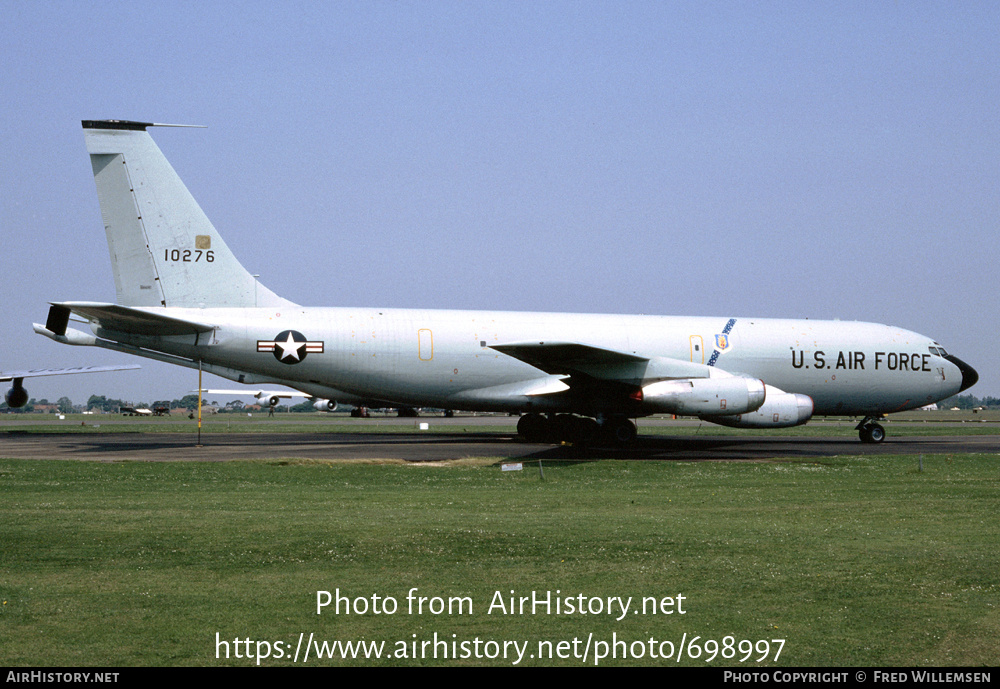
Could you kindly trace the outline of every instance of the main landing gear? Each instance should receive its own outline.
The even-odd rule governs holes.
[[[562,414],[545,416],[537,413],[522,415],[517,425],[518,432],[527,442],[566,442],[576,444],[608,443],[619,447],[631,445],[636,440],[637,432],[635,424],[624,415],[614,415],[597,419],[569,414]]]
[[[886,434],[884,427],[877,422],[875,417],[867,417],[858,424],[855,430],[859,430],[859,436],[862,443],[880,443],[884,441]]]

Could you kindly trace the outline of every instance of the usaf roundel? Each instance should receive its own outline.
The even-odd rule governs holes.
[[[278,361],[289,365],[298,363],[304,360],[308,353],[324,353],[324,341],[308,341],[306,337],[298,331],[286,330],[278,334],[274,340],[257,340],[257,352],[271,352]]]

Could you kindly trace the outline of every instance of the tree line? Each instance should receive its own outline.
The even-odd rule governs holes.
[[[6,402],[0,402],[0,412],[7,411],[29,413],[35,411],[35,406],[55,404],[58,412],[65,414],[86,411],[98,411],[106,413],[119,413],[122,407],[129,407],[154,409],[158,407],[173,409],[196,410],[198,401],[198,394],[188,394],[178,399],[154,401],[151,405],[145,402],[136,403],[115,398],[108,398],[102,395],[91,395],[85,405],[74,405],[68,397],[61,397],[54,403],[45,398],[39,399],[31,398],[25,406],[19,409],[8,410]],[[963,410],[978,408],[996,409],[1000,408],[1000,398],[991,396],[977,397],[971,394],[963,394],[937,402],[938,409],[950,409],[956,407]],[[233,400],[220,407],[217,401],[202,400],[203,406],[219,407],[220,412],[240,412],[249,406],[238,400]],[[312,401],[306,400],[298,404],[281,406],[281,412],[311,413],[315,411]]]
[[[949,409],[956,407],[963,410],[981,407],[986,408],[1000,408],[1000,398],[989,396],[980,398],[970,394],[965,394],[951,397],[937,403],[939,409]]]
[[[38,406],[56,404],[58,413],[65,414],[89,411],[108,413],[119,413],[123,407],[144,408],[154,409],[159,408],[179,409],[192,411],[197,408],[198,394],[188,394],[178,399],[153,401],[151,404],[144,401],[136,402],[107,397],[103,395],[91,395],[84,405],[76,405],[67,397],[62,397],[54,403],[45,398],[39,399],[31,398],[23,408],[8,410],[6,402],[0,402],[0,412],[33,413]],[[209,406],[218,407],[219,412],[240,412],[254,405],[247,405],[238,400],[233,400],[222,406],[216,401],[203,398],[202,403],[203,407]],[[301,403],[289,406],[281,406],[281,412],[315,412],[312,402],[307,400]],[[258,405],[264,409],[267,405]]]

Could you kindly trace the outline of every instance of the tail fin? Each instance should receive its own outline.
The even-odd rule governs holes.
[[[113,268],[118,304],[125,306],[222,307],[287,306],[291,304],[260,284],[236,259],[146,130],[152,123],[113,121],[83,121],[87,150],[90,155]]]

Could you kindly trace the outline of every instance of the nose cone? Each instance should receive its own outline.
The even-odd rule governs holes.
[[[978,373],[970,366],[961,360],[954,356],[949,355],[945,358],[958,367],[962,374],[962,384],[959,393],[975,385],[979,378]]]

